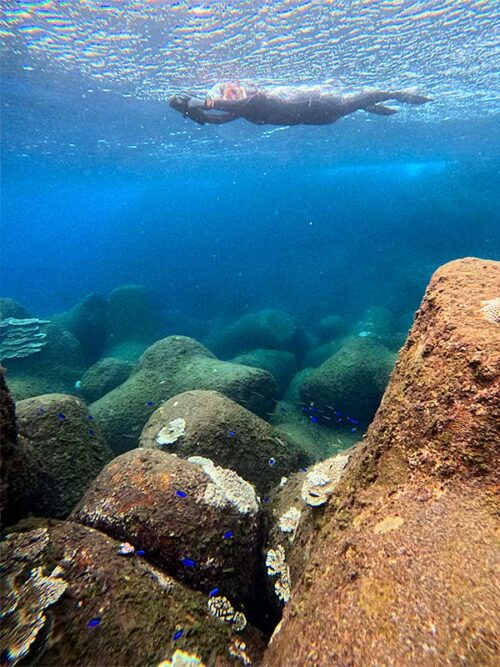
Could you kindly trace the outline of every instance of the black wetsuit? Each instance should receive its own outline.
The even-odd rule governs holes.
[[[334,123],[339,119],[358,110],[362,110],[380,115],[389,115],[396,113],[396,109],[385,106],[380,103],[391,100],[412,104],[422,104],[430,100],[427,97],[407,92],[397,92],[371,91],[345,96],[315,92],[300,92],[285,98],[261,91],[254,91],[242,100],[209,99],[205,100],[187,94],[171,96],[169,105],[187,117],[200,124],[222,124],[242,118],[255,124],[287,126],[303,124],[308,125],[324,125]]]

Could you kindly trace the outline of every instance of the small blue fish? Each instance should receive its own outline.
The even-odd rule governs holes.
[[[185,498],[187,495],[187,493],[181,490],[176,490],[176,495],[181,498]]]
[[[228,437],[233,437],[237,434],[233,431],[228,431]]]
[[[184,633],[184,630],[182,629],[178,629],[174,634],[172,638],[172,641],[175,641],[182,637]]]
[[[274,467],[272,466],[276,465],[276,460],[273,455],[271,457],[268,462],[271,467]]]
[[[92,420],[95,418],[91,415],[88,415],[87,418],[87,420]]]
[[[359,421],[357,419],[347,416],[347,420],[351,423],[357,425],[359,424]]]
[[[57,414],[57,418],[62,421],[64,421],[66,418],[65,414],[61,412],[58,412]]]
[[[318,423],[318,418],[314,416],[310,416],[310,421],[313,423]]]
[[[218,587],[214,587],[208,594],[209,598],[216,596],[219,592],[219,588]]]
[[[92,619],[87,623],[87,627],[89,627],[89,628],[98,626],[101,622],[101,618],[97,617],[96,617]]]
[[[337,417],[338,416],[342,417],[343,415],[343,413],[339,411],[334,411],[334,413]]]
[[[352,431],[353,433],[357,431],[357,428],[355,427],[351,429],[351,433]]]
[[[139,556],[143,556],[145,555],[145,551],[143,550],[136,550],[135,554]]]
[[[147,407],[151,407],[155,404],[154,403],[153,401],[149,401],[146,403]]]
[[[42,407],[40,407],[37,412],[39,413],[37,414],[43,414],[47,411]]]
[[[195,560],[189,558],[183,557],[185,558],[180,559],[180,563],[186,567],[192,568],[196,567],[197,564]]]
[[[262,502],[267,503],[271,500],[270,499],[268,496],[264,496],[262,499]]]
[[[93,436],[95,435],[95,431],[92,429],[88,429],[88,431],[87,431],[89,436]]]
[[[341,417],[337,419],[336,422],[337,423],[338,423],[342,422],[342,418]]]
[[[233,537],[234,536],[234,532],[230,530],[228,531],[227,531],[223,534],[223,538],[225,539],[229,539]]]
[[[312,406],[311,408],[310,406],[310,411],[313,412],[317,412],[318,410],[318,408],[314,406]]]

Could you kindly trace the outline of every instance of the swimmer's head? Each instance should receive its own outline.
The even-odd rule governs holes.
[[[239,84],[229,82],[217,84],[210,90],[208,96],[209,99],[238,100],[246,99],[247,96],[244,87]]]

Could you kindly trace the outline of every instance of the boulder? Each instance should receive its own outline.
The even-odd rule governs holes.
[[[209,347],[223,358],[230,358],[240,353],[261,348],[294,351],[301,337],[299,328],[294,318],[287,312],[278,310],[269,309],[245,315],[215,335],[209,343]]]
[[[271,412],[274,405],[276,388],[274,380],[270,374],[262,370],[220,361],[202,345],[193,339],[180,336],[171,336],[156,342],[142,356],[135,370],[125,382],[92,404],[92,412],[101,426],[108,442],[115,453],[121,453],[136,446],[141,430],[158,405],[176,394],[192,389],[210,389],[219,391],[233,400],[244,405],[257,414],[264,415]]]
[[[18,448],[18,436],[15,412],[15,406],[6,383],[4,370],[0,365],[0,513],[4,523],[10,521],[10,509],[15,500],[10,492],[10,484],[12,476],[15,472],[16,451]]]
[[[317,346],[311,347],[305,354],[303,358],[303,365],[307,368],[316,368],[325,362],[342,347],[344,341],[340,339],[329,341]]]
[[[133,365],[130,363],[121,359],[107,357],[100,360],[88,369],[83,375],[81,379],[80,392],[87,402],[94,402],[127,380],[133,369]]]
[[[16,409],[19,432],[19,447],[22,455],[11,475],[11,492],[17,497],[13,510],[15,521],[30,514],[60,518],[66,517],[91,483],[113,455],[105,444],[99,429],[80,400],[72,396],[59,394],[48,394],[17,402]]]
[[[318,326],[318,332],[321,343],[326,343],[338,338],[345,336],[348,332],[348,324],[346,320],[342,315],[336,314],[331,314],[322,318]]]
[[[235,357],[232,361],[234,363],[262,369],[268,371],[276,380],[278,396],[283,396],[287,388],[297,369],[297,364],[295,356],[291,353],[286,351],[280,350],[257,349]]]
[[[69,311],[54,316],[53,320],[59,324],[63,329],[71,332],[79,342],[84,362],[87,366],[94,363],[102,356],[105,349],[107,334],[107,314],[108,304],[106,298],[98,294],[90,294],[83,299]]]
[[[300,388],[301,401],[314,403],[324,412],[347,414],[364,423],[369,423],[375,414],[390,376],[396,356],[386,348],[371,338],[349,337],[340,349],[312,373],[310,377],[306,378]]]
[[[259,529],[259,508],[254,488],[231,471],[215,466],[207,459],[197,457],[190,462],[158,450],[137,449],[120,456],[109,463],[92,485],[71,516],[73,520],[100,530],[117,539],[130,543],[137,549],[145,550],[149,558],[177,579],[194,588],[208,593],[216,587],[234,603],[242,607],[253,602],[260,534]]]
[[[5,297],[0,297],[0,320],[9,318],[22,319],[27,319],[35,317],[31,312],[15,300]]]
[[[246,480],[255,485],[260,494],[266,492],[284,476],[306,464],[309,457],[285,436],[276,432],[267,422],[218,392],[195,390],[177,395],[162,404],[153,414],[143,429],[140,440],[140,447],[157,448],[187,458],[193,454],[209,458],[216,464],[235,471]]]
[[[1,544],[2,583],[9,605],[3,607],[1,650],[4,656],[9,656],[8,664],[42,664],[47,667],[66,667],[78,665],[96,665],[107,667],[139,665],[178,664],[182,657],[191,665],[216,664],[223,666],[233,664],[232,657],[243,645],[249,658],[257,663],[262,653],[263,642],[258,632],[248,625],[241,631],[234,618],[223,622],[210,611],[207,596],[191,590],[153,565],[144,557],[97,531],[75,523],[53,521],[19,527],[23,532],[11,533]]]
[[[134,341],[142,341],[149,343],[158,338],[162,329],[161,321],[158,314],[154,308],[147,290],[143,287],[138,285],[124,285],[113,290],[109,296],[107,305],[108,321],[107,329],[108,333],[108,350],[123,342]]]
[[[309,547],[311,554],[306,569],[285,610],[282,626],[276,631],[262,665],[273,666],[398,665],[496,665],[498,658],[498,628],[500,591],[498,537],[498,473],[500,461],[500,358],[499,313],[500,263],[470,258],[445,264],[433,275],[380,407],[365,440],[351,459],[325,509],[321,529]]]

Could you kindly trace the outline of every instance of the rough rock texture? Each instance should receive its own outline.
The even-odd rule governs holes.
[[[316,368],[325,362],[342,347],[343,339],[336,339],[311,348],[305,353],[303,360],[303,365],[307,368]]]
[[[342,315],[332,314],[333,315],[328,315],[322,318],[318,326],[318,332],[321,342],[325,343],[341,337],[347,334],[348,328],[348,324],[346,320]]]
[[[112,348],[120,342],[137,340],[150,342],[159,337],[161,330],[161,322],[151,302],[149,294],[144,287],[136,285],[124,285],[113,290],[109,296],[107,309],[108,317],[108,348]]]
[[[49,323],[45,329],[47,335],[46,344],[41,351],[29,357],[18,359],[6,359],[4,363],[9,375],[9,387],[16,401],[42,394],[58,392],[68,393],[74,390],[74,384],[80,377],[83,371],[83,361],[80,346],[74,335],[54,323]]]
[[[4,377],[4,370],[0,365],[0,513],[5,523],[6,510],[14,500],[9,492],[9,484],[15,462],[17,445],[17,428],[14,403],[12,399]]]
[[[88,369],[81,378],[81,383],[80,392],[87,402],[94,402],[127,380],[133,369],[133,365],[125,360],[107,357],[100,360]]]
[[[8,652],[26,651],[23,663],[59,667],[99,665],[105,667],[159,664],[163,660],[170,660],[177,650],[199,657],[204,664],[233,665],[230,650],[238,642],[245,642],[247,654],[257,663],[262,652],[262,639],[248,624],[244,632],[235,634],[233,625],[222,623],[209,612],[206,596],[189,589],[149,563],[147,559],[136,554],[126,557],[118,555],[119,543],[98,531],[70,522],[39,522],[17,527],[25,532],[13,533],[2,543],[1,556],[2,577],[10,608],[3,607],[2,636],[2,657]],[[33,582],[35,570],[39,580]]]
[[[67,516],[88,487],[113,455],[106,445],[98,428],[94,423],[83,403],[75,397],[61,394],[50,394],[20,401],[16,405],[19,433],[19,446],[22,456],[18,458],[17,464],[11,475],[11,489],[16,499],[13,509],[16,519],[32,514],[59,518]]]
[[[346,413],[365,423],[369,423],[374,416],[386,386],[395,361],[395,355],[386,348],[370,338],[351,337],[347,339],[339,350],[319,367],[314,373],[303,382],[300,389],[300,396],[303,401],[312,401],[325,412],[329,409]]]
[[[84,298],[70,310],[59,314],[53,318],[62,328],[71,332],[79,342],[85,364],[89,365],[96,362],[102,355],[106,346],[107,330],[107,312],[108,304],[106,298],[98,294],[90,294]]]
[[[276,633],[263,663],[267,666],[399,665],[498,665],[500,604],[498,494],[500,399],[500,338],[498,325],[484,319],[480,303],[497,297],[500,289],[500,263],[465,258],[445,265],[434,274],[369,434],[350,462],[324,513],[321,533],[314,543],[307,568],[286,609],[281,630]]]
[[[125,382],[92,404],[92,411],[103,430],[107,441],[116,453],[127,451],[135,446],[143,426],[160,403],[177,394],[190,389],[212,389],[220,392],[258,414],[262,415],[271,412],[274,404],[276,388],[274,380],[270,374],[265,371],[218,360],[202,345],[193,339],[181,336],[171,336],[157,342],[146,350],[139,361],[135,371]]]
[[[294,351],[300,342],[300,331],[296,322],[289,313],[277,310],[268,309],[243,316],[213,337],[208,346],[223,358],[231,358],[240,353],[260,348],[285,350]]]
[[[232,361],[236,363],[262,369],[268,371],[275,378],[277,385],[278,396],[283,396],[297,369],[297,364],[295,356],[291,353],[286,351],[280,350],[257,349],[235,357]]]
[[[116,458],[104,469],[71,515],[71,519],[100,530],[115,538],[131,543],[138,549],[144,549],[150,558],[171,575],[197,589],[207,592],[216,587],[235,604],[251,603],[253,599],[259,541],[259,513],[254,488],[238,478],[234,472],[220,469],[207,473],[203,467],[157,450],[136,449]]]
[[[219,393],[212,391],[190,391],[174,396],[155,411],[144,428],[140,440],[140,446],[157,448],[185,457],[198,455],[210,458],[218,465],[234,470],[242,477],[256,486],[260,494],[279,482],[282,476],[300,468],[308,462],[308,456],[283,434],[279,434],[266,422],[241,406]],[[181,429],[175,428],[180,423]]]

